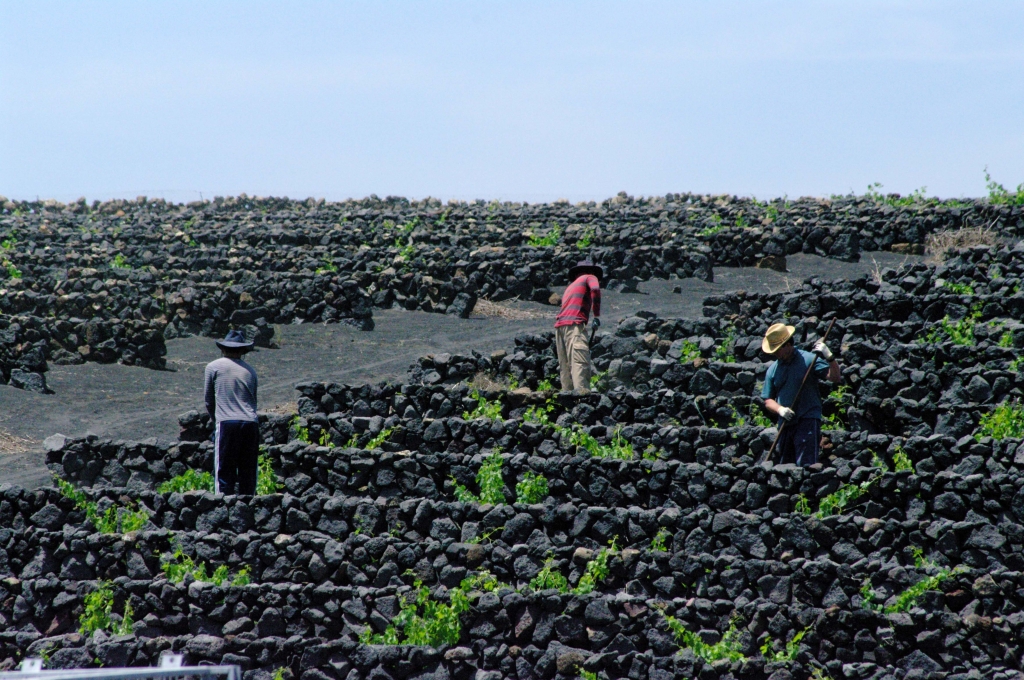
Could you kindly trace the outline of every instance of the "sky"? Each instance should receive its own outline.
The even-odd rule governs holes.
[[[622,191],[645,196],[687,192],[770,197],[862,193],[871,182],[902,194],[926,186],[929,196],[984,196],[984,169],[1008,188],[1024,182],[1024,2],[863,1],[523,1],[430,2],[377,0],[317,2],[0,1],[0,195],[20,199],[133,198],[139,195],[184,201],[239,194],[342,199],[367,195],[525,201],[601,200]]]

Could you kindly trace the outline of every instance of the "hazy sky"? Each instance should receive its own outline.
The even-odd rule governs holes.
[[[367,0],[359,2],[0,2],[0,194],[18,198],[132,197],[143,194],[177,200],[236,194],[345,198],[365,195],[519,200],[602,199],[624,190],[637,196],[683,191],[769,196],[862,192],[871,181],[904,193],[924,185],[932,195],[984,195],[983,167],[1007,187],[1024,181],[1024,2],[828,2],[823,0],[775,2],[558,2],[428,2]]]

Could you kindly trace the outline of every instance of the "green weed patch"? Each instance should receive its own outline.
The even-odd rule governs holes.
[[[269,455],[262,451],[258,460],[258,469],[257,486],[256,491],[257,495],[267,495],[279,492],[284,486],[273,469],[272,463]]]
[[[681,648],[690,649],[696,657],[710,663],[721,660],[740,661],[746,658],[739,643],[735,621],[731,622],[729,628],[718,642],[714,644],[708,644],[696,633],[689,631],[681,621],[663,612],[662,615]]]
[[[104,512],[100,513],[97,503],[90,501],[82,491],[74,487],[70,482],[55,476],[54,481],[59,491],[66,497],[72,500],[78,509],[85,512],[87,520],[91,522],[100,533],[129,533],[143,528],[149,520],[149,514],[144,510],[137,510],[132,507],[126,507],[113,505]]]
[[[515,489],[517,501],[526,504],[536,504],[541,502],[548,496],[549,490],[548,480],[542,475],[527,471],[524,475],[522,480],[518,482]]]
[[[158,486],[157,491],[160,493],[182,493],[190,491],[204,491],[215,492],[213,475],[209,472],[190,469],[185,472],[176,476]]]
[[[169,582],[180,583],[185,580],[186,576],[191,576],[193,580],[212,583],[217,586],[227,584],[235,586],[242,586],[251,583],[251,569],[247,564],[231,578],[228,567],[222,564],[209,573],[205,562],[197,564],[192,557],[184,553],[179,545],[174,545],[174,552],[164,557],[161,561],[161,568]]]
[[[459,502],[490,504],[496,505],[505,503],[504,486],[502,475],[503,460],[498,449],[485,458],[476,476],[476,481],[480,491],[479,496],[474,494],[461,484],[455,483],[455,496]]]
[[[133,621],[133,610],[130,603],[126,602],[123,612],[119,618],[113,618],[114,599],[111,581],[100,581],[97,588],[84,596],[83,611],[79,618],[79,632],[87,636],[98,630],[106,631],[114,635],[132,635]]]
[[[393,645],[418,645],[435,647],[457,644],[461,637],[460,615],[470,609],[470,593],[474,591],[493,592],[503,585],[492,575],[485,571],[462,580],[460,585],[448,591],[448,603],[431,598],[430,590],[418,578],[414,584],[413,598],[400,598],[400,612],[383,634],[374,634],[370,628],[366,629],[359,639],[363,644]]]
[[[998,405],[990,412],[981,415],[978,429],[975,435],[977,439],[988,436],[998,440],[1009,438],[1024,438],[1024,409],[1016,401],[1012,403],[1006,402]]]
[[[486,419],[500,421],[502,420],[502,406],[499,400],[489,401],[475,390],[471,394],[472,399],[476,400],[477,404],[472,411],[463,412],[463,418],[467,420]]]

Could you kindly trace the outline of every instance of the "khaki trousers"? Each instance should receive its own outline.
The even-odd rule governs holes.
[[[590,391],[591,365],[590,351],[586,334],[586,326],[581,324],[575,324],[555,328],[555,338],[556,350],[559,366],[562,389],[566,391],[575,390],[582,393]]]

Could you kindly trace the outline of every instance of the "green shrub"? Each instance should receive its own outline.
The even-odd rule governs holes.
[[[551,247],[557,245],[561,237],[562,230],[558,224],[554,223],[553,227],[543,236],[531,233],[528,237],[528,245],[535,247]]]
[[[590,593],[595,589],[596,585],[606,579],[610,572],[608,563],[611,557],[617,553],[617,537],[614,537],[608,547],[601,548],[593,559],[587,563],[583,574],[573,592],[579,595]]]
[[[743,427],[746,425],[747,421],[745,417],[741,415],[734,405],[730,403],[727,408],[730,410],[730,419],[727,427]]]
[[[901,446],[897,444],[894,450],[893,459],[895,471],[905,471],[916,472],[913,463]]]
[[[800,642],[810,628],[806,628],[796,633],[792,639],[784,644],[782,651],[776,652],[774,648],[774,643],[770,637],[766,639],[761,648],[761,652],[767,662],[792,662],[796,660],[800,650]]]
[[[848,504],[862,496],[877,479],[877,477],[859,484],[844,484],[836,491],[821,499],[818,509],[815,515],[818,519],[842,513]]]
[[[846,430],[847,409],[852,403],[852,396],[849,392],[849,385],[842,384],[835,387],[830,393],[826,399],[824,405],[829,406],[833,412],[822,418],[822,429],[835,430]]]
[[[555,567],[553,558],[548,557],[539,573],[529,582],[529,587],[535,591],[539,591],[551,589],[555,589],[564,594],[569,592],[570,588],[567,580],[563,574]]]
[[[497,421],[502,421],[502,406],[500,402],[496,400],[492,402],[480,395],[478,391],[474,390],[471,395],[472,399],[476,400],[477,404],[472,411],[463,412],[463,418],[466,420],[487,419]]]
[[[925,335],[923,342],[933,344],[942,342],[946,337],[956,345],[971,346],[975,345],[974,328],[981,315],[980,309],[975,305],[971,313],[958,321],[952,322],[947,315]]]
[[[247,564],[231,579],[227,565],[221,565],[208,574],[205,562],[197,564],[192,557],[184,553],[178,544],[174,544],[174,552],[163,557],[161,561],[161,568],[168,580],[173,583],[181,583],[189,574],[196,581],[212,583],[217,586],[221,586],[227,583],[234,586],[248,585],[251,581],[250,575],[251,569]]]
[[[621,460],[630,460],[634,459],[635,455],[632,445],[621,436],[621,426],[615,428],[611,441],[608,445],[602,445],[599,450],[597,457],[604,458],[609,458]]]
[[[880,183],[876,182],[868,186],[865,196],[866,197],[879,203],[890,205],[894,207],[906,207],[914,205],[925,205],[938,203],[938,200],[934,198],[929,198],[925,195],[927,187],[922,187],[913,191],[908,196],[901,196],[898,194],[892,194],[884,195],[876,190],[884,186]]]
[[[258,473],[256,495],[267,495],[279,492],[284,486],[274,471],[270,457],[267,453],[261,452],[258,461]]]
[[[770,417],[766,415],[762,408],[759,407],[755,404],[751,404],[749,408],[749,415],[755,425],[762,428],[767,428],[775,426]]]
[[[681,621],[669,615],[662,613],[662,615],[680,647],[690,649],[696,657],[710,663],[721,660],[739,661],[745,659],[738,637],[735,621],[731,622],[729,628],[719,642],[712,645],[708,644],[696,633],[689,631]]]
[[[548,495],[549,491],[548,484],[548,480],[542,475],[527,471],[524,475],[522,480],[517,483],[515,491],[518,502],[528,504],[536,504],[542,502]]]
[[[635,456],[632,445],[621,436],[621,427],[616,428],[613,433],[611,442],[604,446],[593,436],[586,432],[578,425],[574,425],[573,428],[556,428],[560,434],[569,438],[570,443],[589,452],[595,458],[607,458],[623,460],[632,460]]]
[[[296,414],[291,421],[291,428],[295,434],[295,439],[300,442],[308,444],[312,443],[308,427],[302,426],[300,423],[300,417]]]
[[[119,252],[115,257],[111,264],[111,268],[128,270],[132,268],[131,267],[124,255]]]
[[[665,527],[661,527],[655,536],[652,540],[651,547],[651,551],[659,551],[663,552],[667,551],[666,544],[666,540],[671,534]]]
[[[727,329],[721,342],[715,349],[713,355],[714,360],[724,363],[735,363],[735,359],[733,355],[733,347],[736,337],[736,329],[731,326]]]
[[[882,606],[876,602],[876,594],[873,589],[870,576],[863,581],[859,592],[862,599],[861,607],[873,611],[882,611]]]
[[[364,448],[366,450],[372,450],[379,449],[388,439],[394,431],[394,428],[385,428],[379,433],[368,441]]]
[[[576,242],[577,248],[581,250],[588,248],[592,243],[595,232],[594,226],[587,226],[582,232]]]
[[[687,340],[682,343],[680,350],[680,363],[689,363],[701,357],[699,346],[691,341]]]
[[[968,570],[962,565],[953,569],[940,569],[936,575],[926,577],[902,591],[896,598],[895,602],[888,606],[883,606],[875,602],[876,596],[869,578],[864,581],[860,593],[862,597],[862,606],[867,609],[889,614],[909,612],[924,593],[930,590],[938,590],[942,583],[951,578]],[[934,566],[927,562],[926,566]]]
[[[918,568],[935,567],[936,565],[924,555],[923,550],[917,546],[909,546],[914,557],[915,566]]]
[[[538,386],[537,391],[547,392],[554,391],[554,387],[552,381],[546,378],[538,381]]]
[[[21,279],[23,276],[22,272],[11,262],[4,260],[3,265],[6,269],[9,278],[14,279]]]
[[[87,636],[98,630],[103,630],[116,635],[132,635],[133,619],[133,611],[130,603],[126,602],[124,610],[119,621],[112,618],[114,599],[111,581],[100,581],[96,589],[84,596],[83,611],[79,618],[80,633]]]
[[[1014,403],[1004,402],[996,406],[990,413],[982,414],[975,437],[979,440],[983,437],[988,436],[998,440],[1009,438],[1024,438],[1024,409],[1015,401]]]
[[[212,473],[205,471],[197,471],[189,468],[186,472],[176,476],[158,486],[157,491],[160,493],[171,493],[175,492],[182,493],[190,491],[205,491],[214,492],[214,479]]]
[[[72,500],[78,509],[85,512],[87,520],[91,522],[100,533],[129,533],[143,528],[149,520],[149,514],[144,510],[134,510],[133,506],[125,507],[113,505],[101,514],[98,508],[98,504],[89,500],[81,490],[77,489],[69,482],[54,475],[54,481],[59,491],[66,497]]]
[[[411,237],[409,241],[405,246],[401,246],[399,240],[396,240],[395,244],[399,249],[399,256],[405,264],[413,260],[417,250],[417,245],[413,243]]]
[[[481,467],[476,476],[476,482],[480,489],[479,497],[460,484],[455,484],[455,497],[461,502],[467,502],[498,505],[506,502],[504,491],[504,482],[502,476],[503,461],[499,448],[495,448],[493,452],[483,460]]]
[[[944,281],[942,285],[947,289],[956,294],[971,296],[974,296],[974,288],[969,284],[957,283],[949,281]]]
[[[985,173],[986,187],[989,192],[988,198],[990,203],[996,204],[1017,205],[1024,205],[1024,183],[1018,185],[1015,191],[1009,191],[1002,185],[994,181],[991,177],[986,166]]]
[[[316,269],[315,273],[318,274],[337,273],[339,270],[337,266],[333,263],[333,259],[329,256],[326,255],[321,259],[322,265]]]
[[[698,236],[712,236],[724,230],[725,227],[720,216],[716,214],[710,217],[711,225],[698,232]]]
[[[527,409],[523,417],[524,421],[528,422],[532,422],[548,426],[552,425],[549,415],[555,408],[551,405],[542,406],[538,405],[533,405]]]
[[[490,573],[482,572],[474,576],[464,579],[459,586],[448,590],[449,602],[442,602],[431,599],[429,590],[419,579],[415,581],[412,601],[405,597],[400,598],[400,612],[383,634],[374,634],[370,628],[365,629],[359,640],[364,644],[441,646],[457,644],[461,637],[460,615],[470,609],[469,594],[476,589],[491,593],[502,585]]]
[[[806,515],[811,514],[810,504],[809,504],[808,500],[804,494],[798,494],[798,498],[794,506],[794,512]]]
[[[466,541],[467,544],[480,544],[490,540],[493,535],[498,532],[504,530],[505,526],[503,525],[499,527],[495,527],[473,537]]]

